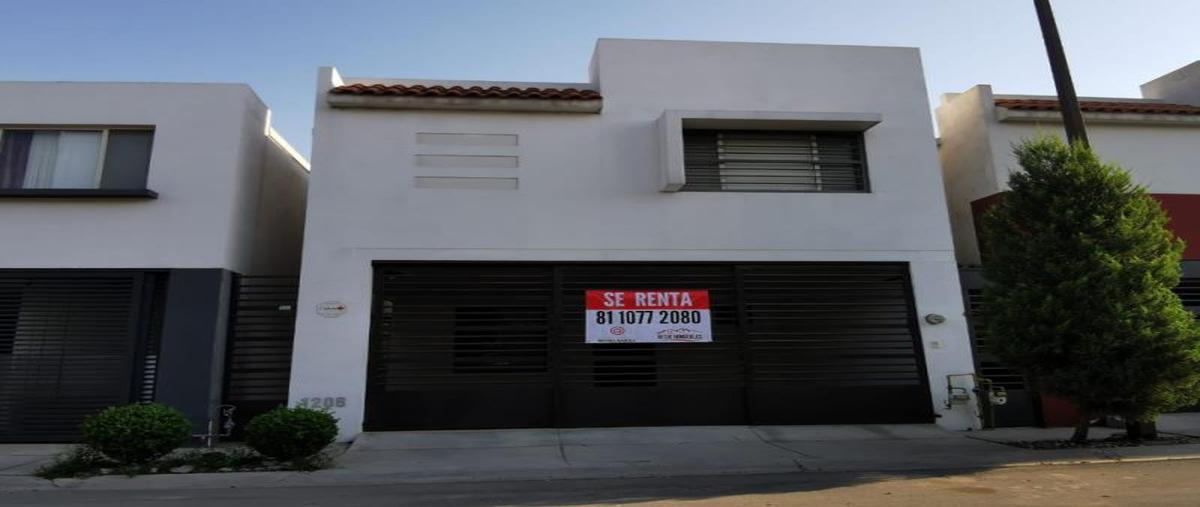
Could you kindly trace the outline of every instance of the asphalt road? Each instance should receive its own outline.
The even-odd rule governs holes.
[[[1200,506],[1200,460],[1089,465],[1024,467],[978,471],[890,474],[859,474],[804,472],[790,474],[618,480],[578,480],[406,485],[144,491],[92,491],[70,490],[0,493],[0,506],[75,506],[102,507],[167,505],[172,506],[413,506],[573,506],[626,505],[649,506],[833,506],[908,505],[933,507],[975,505],[1018,506]]]

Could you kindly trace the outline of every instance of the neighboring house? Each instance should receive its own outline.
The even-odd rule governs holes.
[[[331,408],[340,420],[342,440],[364,430],[710,424],[933,423],[960,430],[978,425],[973,401],[948,394],[948,381],[969,390],[973,367],[919,52],[905,48],[602,39],[596,47],[588,83],[470,82],[342,77],[331,67],[319,71],[311,184],[290,395],[292,404]],[[712,343],[593,344],[585,342],[585,290],[671,289],[708,291],[712,305]]]
[[[307,165],[269,126],[269,110],[248,86],[235,84],[5,82],[0,83],[0,370],[0,441],[53,441],[74,439],[82,417],[105,407],[140,400],[158,400],[183,410],[202,431],[219,403],[231,291],[237,274],[297,276],[308,174]]]
[[[1143,98],[1080,98],[1090,144],[1102,158],[1122,166],[1161,203],[1170,216],[1169,226],[1187,243],[1183,265],[1184,279],[1178,291],[1190,308],[1200,311],[1200,163],[1196,146],[1200,145],[1200,62],[1194,63],[1142,85]],[[981,214],[1004,195],[1010,173],[1020,169],[1011,150],[1017,142],[1040,135],[1063,136],[1060,110],[1055,96],[995,95],[989,85],[978,85],[964,92],[945,95],[936,113],[940,132],[939,148],[958,261],[968,268],[963,275],[966,294],[974,312],[981,301],[982,279],[977,269],[969,268],[981,264],[980,242],[977,229]],[[1026,392],[1019,376],[986,352],[985,337],[977,336],[979,373],[1008,387],[1011,403],[997,412],[999,425],[1026,425],[1058,418],[1059,409],[1041,406]]]

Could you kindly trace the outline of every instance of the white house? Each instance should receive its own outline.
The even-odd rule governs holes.
[[[1200,61],[1142,85],[1144,98],[1080,98],[1090,144],[1104,159],[1120,164],[1163,203],[1172,216],[1172,225],[1180,236],[1191,241],[1186,258],[1200,260],[1200,176],[1196,172],[1196,145],[1200,140]],[[937,112],[940,134],[940,154],[959,259],[963,264],[980,264],[980,255],[974,222],[987,203],[1006,190],[1009,175],[1018,168],[1011,147],[1022,140],[1042,135],[1062,136],[1061,116],[1055,96],[1007,95],[995,94],[989,85],[978,85],[962,93],[945,94]],[[1172,83],[1176,88],[1167,88],[1160,83]]]
[[[82,417],[103,407],[138,400],[157,400],[181,408],[202,431],[219,402],[230,295],[235,275],[297,275],[307,181],[307,162],[269,127],[269,110],[248,86],[235,84],[0,82],[0,359],[0,440],[60,440],[72,438]]]
[[[365,430],[653,425],[935,422],[947,428],[966,429],[978,424],[970,391],[973,366],[919,52],[908,48],[602,39],[597,43],[587,83],[474,82],[342,77],[336,69],[321,68],[317,85],[313,161],[290,392],[292,405],[330,407],[340,420],[342,440]],[[586,291],[683,291],[710,299],[711,308],[691,343],[599,343],[590,328],[615,336],[628,330],[584,310]]]
[[[1184,280],[1177,290],[1188,307],[1200,312],[1200,174],[1196,173],[1197,146],[1200,142],[1200,61],[1142,84],[1142,98],[1108,98],[1082,97],[1080,102],[1090,144],[1103,159],[1120,164],[1163,205],[1171,219],[1169,226],[1187,242],[1183,265]],[[1019,168],[1012,151],[1014,144],[1041,135],[1063,136],[1060,110],[1055,96],[994,94],[989,85],[978,85],[964,92],[944,95],[936,114],[940,132],[939,150],[958,261],[967,267],[981,264],[980,244],[976,229],[982,213],[1001,198],[1008,189],[1008,176]],[[1019,375],[986,352],[986,347],[979,351],[979,373],[1007,389],[1010,403],[997,409],[997,425],[1074,424],[1076,418],[1064,404],[1047,402],[1027,393]],[[967,269],[962,276],[971,306],[981,302],[982,278],[977,269]],[[977,337],[976,343],[986,342],[986,337]]]

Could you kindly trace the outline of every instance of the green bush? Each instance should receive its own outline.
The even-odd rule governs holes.
[[[291,408],[281,407],[254,417],[245,428],[245,443],[261,454],[282,461],[295,461],[310,457],[318,453],[335,440],[337,433],[337,419],[329,412],[304,408]]]
[[[123,406],[111,407],[85,420],[82,426],[83,442],[111,459],[123,464],[144,464],[162,457],[187,442],[191,433],[191,422],[176,409],[160,404],[133,404]]]
[[[1172,288],[1179,283],[1182,243],[1167,227],[1168,217],[1159,204],[1120,167],[1100,161],[1093,151],[1081,144],[1067,145],[1051,137],[1021,143],[1014,151],[1023,170],[1010,176],[1011,190],[983,220],[985,274],[990,284],[985,293],[991,347],[1007,362],[1020,368],[1033,385],[1043,392],[1067,398],[1077,405],[1082,413],[1073,440],[1086,441],[1090,417],[1116,413],[1131,421],[1151,421],[1156,414],[1192,404],[1200,397],[1200,330]]]

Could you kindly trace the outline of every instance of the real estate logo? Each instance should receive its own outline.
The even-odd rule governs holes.
[[[687,328],[681,328],[677,329],[668,329],[657,332],[657,336],[661,341],[680,342],[695,342],[712,341],[706,339],[706,334],[698,330]]]

